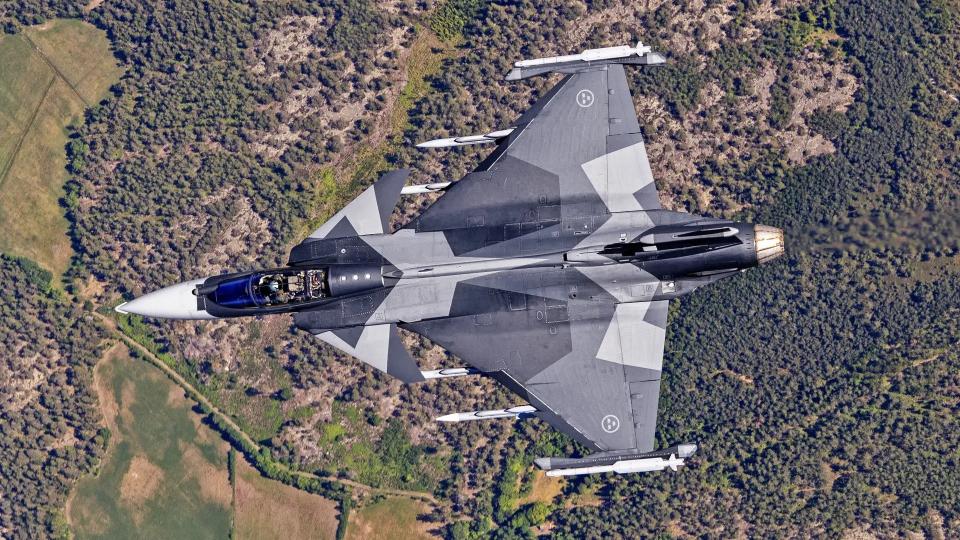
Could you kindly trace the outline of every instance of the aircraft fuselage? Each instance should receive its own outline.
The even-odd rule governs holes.
[[[503,299],[515,309],[540,309],[544,318],[564,315],[550,312],[551,300],[564,302],[612,300],[616,303],[643,302],[681,297],[704,285],[773,259],[784,251],[782,230],[745,223],[703,218],[686,213],[656,211],[533,221],[498,227],[434,231],[403,229],[391,234],[319,239],[301,244],[292,251],[288,267],[215,276],[185,282],[140,297],[121,306],[121,312],[177,319],[210,319],[296,312],[296,325],[315,333],[321,330],[373,324],[406,323],[435,318],[484,313],[490,302],[453,302],[456,288],[495,283],[498,290],[516,291],[516,297]],[[532,306],[525,299],[533,289],[546,303]]]

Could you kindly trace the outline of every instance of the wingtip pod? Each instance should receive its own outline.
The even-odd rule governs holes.
[[[447,378],[475,375],[479,375],[481,372],[474,368],[464,367],[462,368],[446,368],[435,370],[421,371],[422,376],[427,380]]]
[[[572,476],[605,473],[610,472],[620,474],[660,471],[668,468],[673,471],[678,471],[679,466],[685,466],[685,459],[695,453],[697,449],[697,444],[680,444],[667,449],[652,452],[642,453],[627,451],[599,453],[581,458],[538,458],[534,460],[537,466],[546,471],[547,476]]]
[[[618,474],[623,474],[661,471],[668,468],[675,472],[684,464],[684,460],[673,455],[667,459],[656,457],[617,461],[609,465],[601,465],[547,470],[546,475],[551,477],[560,476],[574,476],[612,472]]]
[[[440,183],[423,184],[419,184],[404,186],[401,191],[401,195],[413,195],[435,193],[444,191],[452,185],[452,182],[438,182]]]

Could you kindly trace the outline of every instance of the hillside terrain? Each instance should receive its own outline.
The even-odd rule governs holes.
[[[288,485],[289,508],[325,508],[310,517],[324,533],[350,537],[432,534],[450,538],[601,537],[960,537],[960,155],[959,8],[946,0],[692,0],[519,2],[506,0],[232,2],[176,0],[155,6],[119,1],[15,0],[0,6],[0,18],[19,71],[53,83],[23,44],[51,17],[81,18],[105,32],[123,75],[77,118],[52,165],[68,181],[63,202],[74,256],[60,259],[0,245],[64,276],[63,285],[32,261],[3,256],[0,268],[6,282],[23,285],[0,290],[0,332],[7,344],[0,388],[0,536],[29,537],[87,531],[80,502],[96,483],[120,479],[121,434],[95,400],[94,366],[123,337],[176,375],[200,414],[262,474]],[[662,203],[667,208],[770,224],[787,231],[785,259],[672,303],[657,437],[659,446],[694,440],[702,449],[682,472],[549,480],[531,466],[535,456],[576,454],[584,450],[538,421],[438,425],[432,418],[456,410],[511,406],[517,399],[487,379],[469,378],[405,387],[291,327],[288,315],[252,321],[162,322],[102,315],[123,298],[199,275],[282,264],[289,248],[387,169],[411,166],[415,182],[455,180],[478,164],[488,146],[429,153],[414,149],[413,141],[505,128],[558,78],[506,83],[502,77],[517,60],[634,42],[638,37],[669,56],[666,67],[628,71]],[[232,494],[233,533],[276,522],[235,517],[268,504],[250,470],[241,468]],[[425,339],[405,337],[424,370],[461,363]],[[137,525],[137,513],[120,501],[104,501],[116,523]],[[401,225],[427,205],[430,199],[408,199],[393,217]],[[38,97],[25,91],[22,99],[0,95],[0,113]],[[16,140],[0,129],[0,166]],[[100,468],[80,482],[66,511],[66,494],[81,476]],[[222,442],[211,464],[225,471]],[[24,122],[22,110],[0,122]],[[36,172],[25,181],[54,181]]]

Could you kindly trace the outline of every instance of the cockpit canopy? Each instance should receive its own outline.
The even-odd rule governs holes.
[[[209,278],[194,291],[207,311],[220,316],[236,316],[239,312],[276,312],[319,303],[328,298],[341,297],[384,286],[382,267],[374,265],[329,265],[331,266],[290,267]]]
[[[304,302],[329,297],[329,288],[326,269],[309,269],[287,268],[260,272],[238,276],[217,283],[211,292],[203,291],[211,301],[225,307],[237,309],[272,306]]]

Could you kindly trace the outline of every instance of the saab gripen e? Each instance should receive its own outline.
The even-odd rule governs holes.
[[[677,468],[697,447],[687,443],[655,451],[654,444],[669,300],[772,260],[784,253],[784,234],[777,228],[664,210],[660,204],[624,69],[626,65],[649,67],[664,63],[665,58],[640,44],[591,50],[579,54],[517,62],[506,78],[511,82],[558,71],[566,76],[511,125],[485,134],[439,139],[418,145],[426,149],[490,143],[494,151],[460,181],[406,186],[408,170],[390,171],[292,250],[286,267],[201,278],[149,293],[117,307],[118,312],[173,319],[210,319],[291,313],[296,326],[360,360],[407,383],[457,376],[489,376],[503,384],[526,402],[508,409],[448,414],[437,419],[454,422],[499,418],[540,418],[594,452],[582,458],[544,457],[536,462],[551,475],[639,472]],[[398,327],[425,336],[469,365],[423,372],[401,342]],[[434,192],[443,194],[408,225],[390,233],[388,221],[402,195]]]

